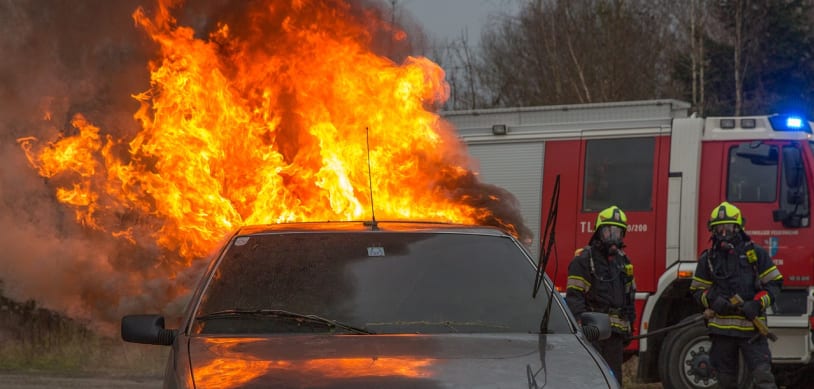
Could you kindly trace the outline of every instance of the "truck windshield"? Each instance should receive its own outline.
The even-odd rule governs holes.
[[[536,270],[523,251],[510,239],[498,236],[437,232],[310,232],[257,235],[236,238],[225,253],[204,293],[196,317],[231,310],[282,310],[329,319],[380,334],[387,333],[415,333],[538,332],[549,293],[542,293],[531,299]],[[265,332],[299,332],[290,322],[281,324],[257,315],[246,315],[249,319],[236,320],[226,314],[222,321],[208,320],[196,322],[195,331],[204,333]],[[550,332],[570,332],[566,316],[558,304],[553,304],[549,327]],[[302,326],[301,330],[312,332],[316,326]]]

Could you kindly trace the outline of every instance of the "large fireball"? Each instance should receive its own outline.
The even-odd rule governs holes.
[[[206,256],[226,233],[240,225],[304,221],[381,220],[408,219],[497,225],[524,239],[529,235],[516,210],[515,198],[502,189],[480,183],[463,146],[437,112],[448,96],[443,69],[426,58],[409,56],[396,62],[373,47],[383,42],[399,43],[408,37],[402,29],[386,22],[375,7],[338,0],[279,0],[236,2],[236,8],[201,27],[183,26],[173,15],[182,12],[181,3],[167,0],[132,12],[134,23],[157,47],[157,57],[149,63],[150,85],[146,91],[125,91],[142,104],[134,116],[141,130],[126,137],[96,125],[89,114],[74,111],[69,127],[58,139],[19,138],[31,165],[53,186],[58,201],[69,208],[80,225],[120,242],[116,247],[154,252],[154,266],[145,266],[138,275],[127,277],[132,286],[160,276],[172,278]],[[167,295],[179,295],[184,291],[174,290]]]

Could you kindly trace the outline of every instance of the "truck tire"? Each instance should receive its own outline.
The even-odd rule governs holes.
[[[664,389],[710,389],[719,387],[709,362],[709,352],[711,345],[706,326],[702,323],[684,328],[678,329],[670,333],[664,341],[659,354],[658,367],[660,377]],[[739,357],[739,388],[753,388],[751,378],[746,370],[742,357]]]

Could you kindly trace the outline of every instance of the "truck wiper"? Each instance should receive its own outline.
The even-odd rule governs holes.
[[[247,317],[248,316],[286,318],[296,320],[300,322],[305,322],[323,324],[330,328],[339,328],[359,334],[374,334],[374,332],[348,324],[325,318],[315,315],[309,315],[276,309],[259,309],[253,310],[229,309],[215,312],[199,316],[194,319],[204,321],[215,319]]]

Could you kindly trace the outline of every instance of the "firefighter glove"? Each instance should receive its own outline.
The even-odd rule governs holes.
[[[754,320],[759,314],[761,309],[761,305],[759,301],[748,301],[744,303],[742,309],[744,314],[746,318],[750,320]]]
[[[730,303],[724,297],[718,296],[712,301],[711,307],[713,311],[720,315],[725,315],[729,313],[732,307]]]

